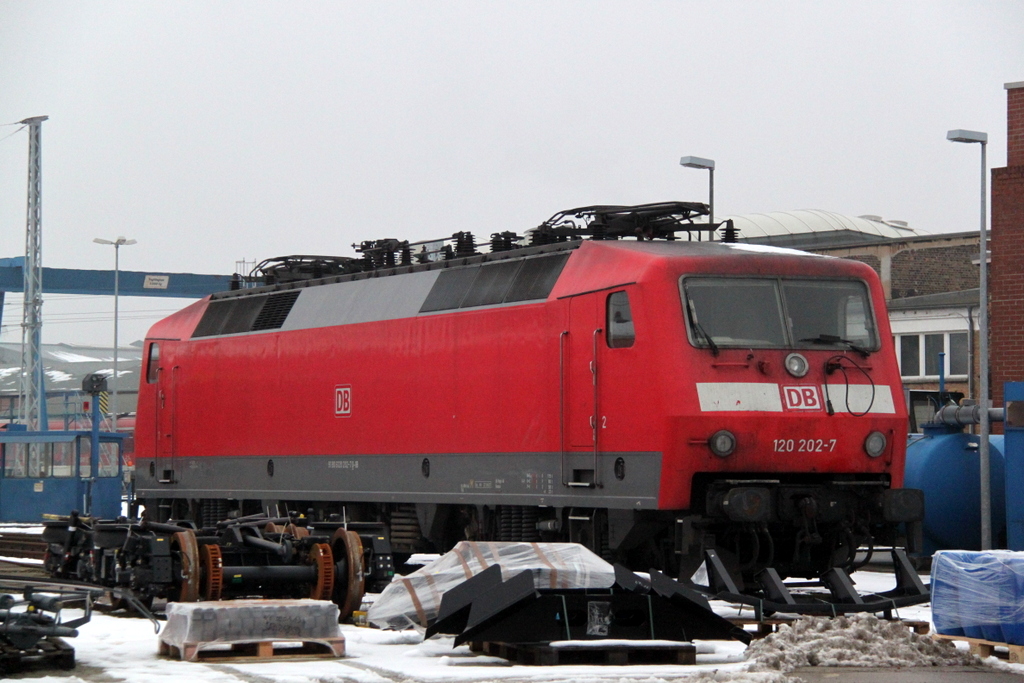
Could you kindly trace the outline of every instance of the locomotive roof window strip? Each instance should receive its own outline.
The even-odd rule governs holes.
[[[468,307],[499,306],[544,299],[548,296],[576,244],[565,243],[530,249],[496,254],[493,259],[480,256],[430,264],[332,277],[317,281],[302,281],[242,292],[230,292],[231,296],[214,295],[191,338],[231,335],[280,329],[286,331],[414,317],[419,314],[445,311]]]
[[[301,292],[297,290],[272,294],[267,297],[261,311],[254,321],[250,331],[277,329],[281,328]]]
[[[568,258],[568,253],[556,254],[523,259],[508,258],[503,262],[448,269],[441,272],[421,308],[419,313],[425,313],[464,308],[522,302],[547,298],[553,288]]]
[[[825,348],[876,351],[880,348],[870,292],[863,281],[852,278],[716,276],[701,275],[680,277],[680,289],[689,342],[696,347],[767,348]]]
[[[290,291],[231,299],[211,301],[192,336],[193,338],[245,333],[255,331],[280,329],[301,291],[296,290]]]
[[[547,298],[561,273],[570,254],[563,253],[554,255],[525,259],[503,301],[507,303]]]
[[[506,260],[481,266],[475,279],[465,297],[460,304],[460,308],[464,308],[502,303],[514,280],[523,265],[523,261]]]
[[[480,269],[479,265],[470,267],[449,269],[441,272],[418,312],[429,312],[455,309],[459,308],[477,277]]]
[[[211,300],[216,301],[264,295],[270,292],[310,288],[333,284],[431,271],[442,271],[459,268],[465,266],[508,260],[528,260],[532,257],[556,253],[564,254],[579,248],[583,243],[582,239],[571,241],[523,248],[510,251],[482,254],[420,264],[407,265],[328,277],[314,280],[306,280],[287,283],[281,283],[242,290],[233,290],[211,293]],[[545,298],[546,294],[539,297],[532,297],[516,300],[529,300],[529,298]]]
[[[241,333],[250,331],[266,300],[267,296],[263,296],[211,301],[192,335],[192,338]]]

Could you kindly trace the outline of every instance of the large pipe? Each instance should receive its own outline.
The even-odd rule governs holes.
[[[982,412],[982,407],[976,404],[965,406],[944,406],[940,408],[933,418],[933,423],[962,427],[981,424]],[[1004,418],[1004,408],[988,408],[988,422],[1002,422]]]

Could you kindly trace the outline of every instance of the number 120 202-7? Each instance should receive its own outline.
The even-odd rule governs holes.
[[[774,452],[833,452],[837,442],[837,439],[774,439]]]

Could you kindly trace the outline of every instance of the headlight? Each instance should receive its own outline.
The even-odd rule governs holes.
[[[880,456],[885,451],[887,443],[885,435],[880,432],[876,431],[869,434],[864,443],[864,448],[867,454],[873,458]]]
[[[785,360],[785,366],[787,371],[793,376],[799,378],[804,377],[807,373],[809,369],[809,364],[806,358],[802,355],[798,353],[790,353]]]
[[[708,441],[709,446],[713,453],[720,457],[725,457],[731,454],[735,450],[736,444],[736,439],[734,435],[727,430],[720,430],[711,436]]]

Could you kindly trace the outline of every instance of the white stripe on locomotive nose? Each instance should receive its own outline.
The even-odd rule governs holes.
[[[739,411],[744,412],[782,412],[783,408],[778,383],[696,383],[701,412]],[[859,384],[849,384],[849,395],[845,384],[828,384],[828,394],[836,413],[848,412],[861,413],[867,410],[868,414],[895,414],[895,408],[891,386],[875,384],[873,402],[871,385]],[[825,385],[820,385],[822,401],[825,395]]]
[[[782,412],[782,405],[778,384],[768,383],[696,383],[700,405],[702,412],[733,411]]]
[[[844,383],[830,383],[827,388],[835,413],[846,412],[848,403],[850,412],[857,414],[867,411],[868,414],[892,414],[896,413],[891,387],[887,385],[875,385],[873,400],[872,399],[872,386],[865,384],[849,384],[849,396],[847,400],[847,389]],[[824,397],[825,386],[821,385],[822,397]]]

